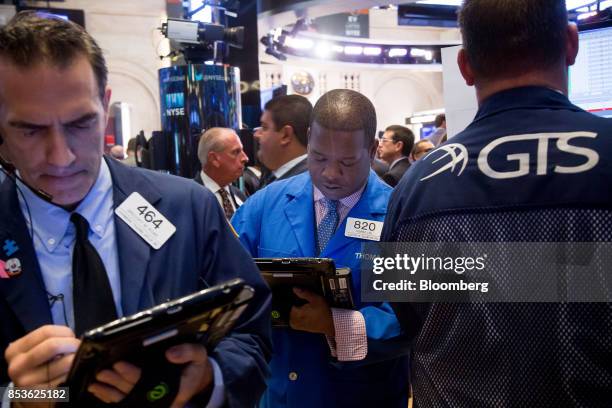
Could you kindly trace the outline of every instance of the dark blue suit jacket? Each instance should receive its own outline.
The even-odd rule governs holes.
[[[270,329],[270,294],[251,258],[232,233],[214,196],[191,180],[161,174],[156,172],[125,166],[113,160],[107,160],[112,176],[114,207],[118,206],[133,192],[137,191],[176,226],[176,232],[158,251],[152,248],[124,222],[115,215],[116,237],[119,257],[123,313],[129,315],[163,302],[239,276],[256,289],[255,297],[229,336],[222,340],[211,355],[219,363],[223,376],[229,405],[233,407],[253,406],[264,390],[268,372],[267,363],[271,354]],[[48,302],[40,270],[26,223],[19,206],[14,182],[6,179],[0,187],[0,244],[7,239],[16,241],[20,249],[16,254],[22,262],[22,274],[12,279],[0,279],[0,351],[3,355],[8,344],[40,326],[52,323]],[[6,362],[3,357],[0,361],[0,383],[9,382]]]

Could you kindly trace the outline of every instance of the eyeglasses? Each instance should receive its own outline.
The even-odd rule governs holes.
[[[386,138],[382,137],[384,138],[380,138],[380,142],[383,143],[388,142],[395,143],[392,138]]]

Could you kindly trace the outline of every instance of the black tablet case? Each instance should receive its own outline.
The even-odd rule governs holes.
[[[256,258],[255,261],[263,277],[271,288],[273,294],[272,303],[272,327],[288,327],[291,307],[303,305],[305,302],[294,294],[293,287],[298,287],[309,290],[322,296],[327,300],[329,306],[335,308],[354,309],[351,272],[349,268],[336,268],[333,260],[329,258]]]
[[[141,379],[129,395],[120,405],[125,406],[154,407],[169,407],[178,391],[182,366],[169,363],[165,357],[165,351],[174,345],[189,342],[197,342],[205,345],[208,351],[212,350],[231,328],[247,306],[253,295],[253,289],[245,284],[240,278],[230,281],[160,305],[128,317],[122,318],[108,324],[85,333],[65,385],[70,389],[70,406],[100,406],[101,402],[93,397],[86,389],[95,379],[95,375],[101,370],[112,367],[114,363],[121,360],[129,362],[143,369]]]

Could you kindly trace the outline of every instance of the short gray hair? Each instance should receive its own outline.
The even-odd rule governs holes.
[[[208,153],[212,151],[213,152],[219,152],[224,149],[223,138],[223,134],[228,131],[235,134],[234,130],[229,128],[218,127],[214,127],[202,132],[199,142],[198,147],[198,157],[200,162],[203,168],[207,163]]]

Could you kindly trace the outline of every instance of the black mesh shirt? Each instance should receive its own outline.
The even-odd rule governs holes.
[[[564,96],[545,88],[522,88],[496,94],[482,105],[474,122],[465,130],[410,169],[393,193],[383,233],[383,241],[406,242],[612,242],[612,127],[612,123],[587,114],[569,103]],[[612,303],[394,303],[394,308],[404,330],[414,337],[411,376],[415,407],[612,407]],[[592,150],[592,166],[575,167],[589,161],[584,157],[572,157],[556,140],[574,137],[568,143]],[[489,151],[488,156],[481,154],[491,143],[505,137],[510,142]],[[509,176],[495,178],[482,167],[483,155],[493,171]],[[508,154],[530,154],[521,167]],[[428,178],[452,158],[457,165]],[[557,171],[559,166],[578,169],[572,174]],[[451,150],[456,154],[439,161],[434,161]]]

